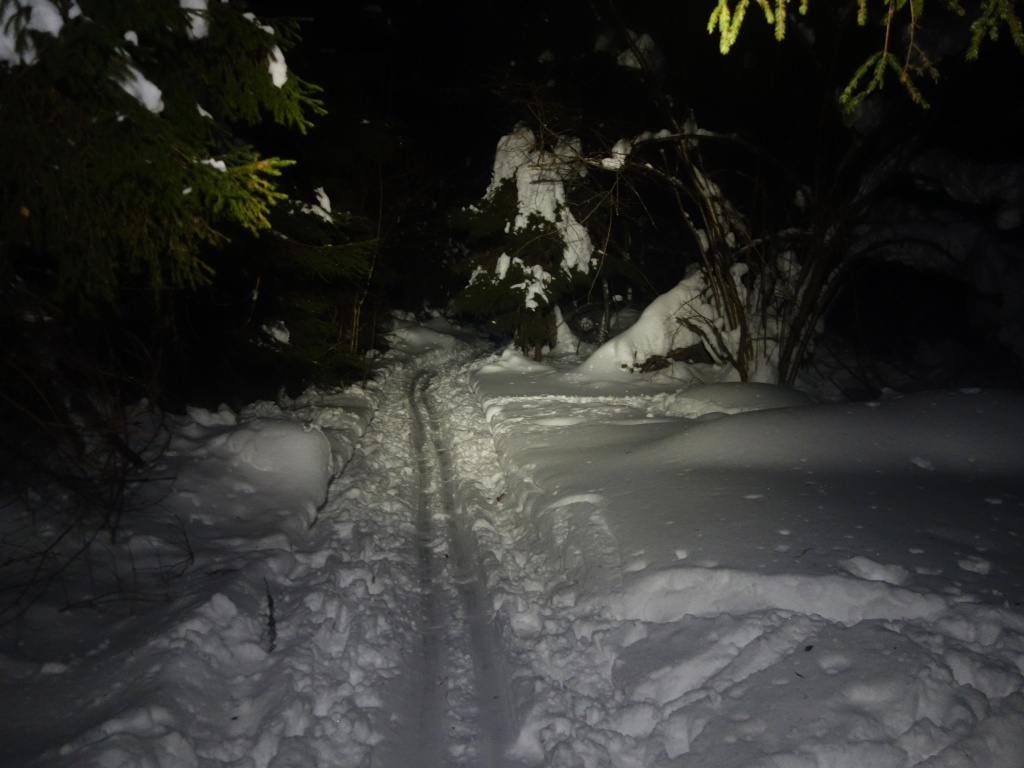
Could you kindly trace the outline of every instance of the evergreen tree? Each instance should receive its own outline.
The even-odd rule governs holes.
[[[0,292],[0,342],[6,350],[0,368],[0,444],[6,454],[75,475],[103,474],[140,460],[127,437],[121,404],[132,398],[159,396],[169,347],[177,336],[176,293],[211,285],[219,271],[231,272],[240,252],[215,248],[269,228],[272,208],[285,197],[276,179],[292,161],[262,154],[243,137],[253,127],[269,121],[304,133],[322,108],[316,88],[288,70],[283,53],[298,40],[296,23],[275,19],[273,27],[225,2],[174,0],[128,3],[113,0],[0,0]]]
[[[309,385],[334,386],[354,372],[365,373],[361,352],[369,347],[373,329],[361,317],[362,306],[372,278],[379,244],[369,220],[348,212],[334,211],[323,187],[315,189],[316,202],[305,202],[294,195],[272,212],[273,236],[263,240],[261,248],[252,251],[251,271],[257,275],[259,301],[253,301],[256,310],[250,319],[247,343],[238,352],[249,359],[249,368],[263,367],[276,373],[277,384],[299,388]]]
[[[295,40],[295,26],[287,22],[272,28],[224,3],[187,3],[170,0],[128,4],[105,0],[57,0],[0,0],[6,63],[0,67],[0,200],[0,278],[7,284],[16,279],[45,289],[46,298],[63,303],[72,297],[84,307],[118,303],[118,288],[156,290],[208,283],[215,268],[199,254],[202,245],[224,243],[229,225],[255,231],[268,227],[267,211],[281,197],[272,180],[289,161],[264,156],[236,136],[233,126],[259,123],[267,117],[303,131],[309,126],[306,113],[319,111],[314,88],[287,71],[281,50]],[[40,18],[60,14],[43,30]]]
[[[559,299],[591,271],[594,248],[587,230],[576,218],[566,198],[566,183],[581,172],[579,144],[571,139],[558,138],[554,146],[545,149],[529,127],[522,125],[499,141],[495,159],[492,181],[480,207],[466,209],[458,219],[469,235],[469,243],[480,250],[467,286],[457,299],[457,307],[484,320],[499,334],[510,334],[519,348],[539,360],[544,346],[555,346],[555,308]]]

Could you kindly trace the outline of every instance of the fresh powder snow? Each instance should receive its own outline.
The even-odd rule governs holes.
[[[553,355],[545,365],[491,346],[439,319],[395,323],[390,350],[366,385],[167,418],[164,452],[136,484],[115,544],[97,541],[91,561],[76,560],[2,626],[0,649],[0,766],[255,766],[546,766],[852,768],[1008,768],[1024,765],[1024,395],[1006,390],[945,390],[857,403],[819,403],[806,394],[765,384],[724,382],[701,385],[679,365],[654,374],[629,374],[620,363],[652,330],[641,327],[588,358]]]

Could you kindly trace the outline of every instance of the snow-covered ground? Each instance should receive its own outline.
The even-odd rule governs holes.
[[[854,404],[816,404],[805,395],[760,384],[682,385],[663,373],[643,377],[563,359],[546,366],[491,348],[437,321],[400,328],[375,380],[337,394],[310,393],[293,402],[189,413],[173,422],[169,450],[137,494],[150,503],[122,521],[122,544],[65,575],[18,620],[0,629],[0,766],[274,766],[666,766],[807,768],[1024,767],[1024,394],[998,391],[940,391]]]

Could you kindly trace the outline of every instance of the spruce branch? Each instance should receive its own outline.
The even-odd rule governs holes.
[[[971,39],[967,53],[968,60],[977,60],[982,42],[987,38],[993,41],[998,40],[1000,27],[1005,24],[1016,47],[1024,54],[1024,31],[1021,19],[1016,9],[1016,0],[983,0],[979,17],[973,21],[970,28],[971,32]],[[959,9],[960,14],[963,15],[963,9]]]
[[[0,126],[0,270],[6,276],[29,269],[52,270],[55,299],[76,301],[82,308],[117,307],[120,290],[146,288],[154,293],[209,284],[213,272],[200,253],[207,246],[224,246],[232,227],[255,233],[269,228],[268,212],[286,196],[276,188],[276,179],[291,160],[259,157],[250,147],[234,148],[236,124],[272,120],[305,133],[313,116],[324,113],[318,88],[292,75],[280,89],[272,82],[267,61],[274,46],[289,48],[297,39],[293,23],[278,21],[275,29],[259,25],[227,3],[213,3],[202,13],[209,32],[198,40],[191,31],[196,12],[173,3],[128,6],[109,0],[95,0],[88,9],[88,20],[67,20],[60,34],[36,41],[35,62],[0,66],[0,98],[6,116]],[[160,91],[162,108],[142,102],[122,88],[133,67]],[[31,43],[33,33],[21,30],[30,4],[0,0],[10,29]],[[227,169],[196,164],[201,158],[217,158]],[[137,43],[125,44],[121,29],[135,30]]]
[[[939,71],[915,40],[915,34],[924,12],[925,0],[886,0],[883,41],[879,50],[873,53],[858,67],[842,92],[839,103],[848,111],[852,111],[870,94],[882,88],[887,73],[893,72],[913,102],[926,109],[930,106],[921,92],[918,82],[925,77],[938,81]],[[1024,54],[1024,26],[1017,9],[1018,0],[981,0],[979,16],[970,25],[970,40],[966,55],[968,60],[977,59],[982,41],[998,39],[1001,30],[1005,25],[1015,46]],[[721,54],[727,54],[737,41],[750,0],[738,0],[730,9],[729,0],[718,0],[710,15],[707,27],[708,34],[719,34]],[[776,39],[780,41],[785,37],[787,5],[794,0],[776,0],[774,9],[767,0],[757,0],[763,11],[768,24],[773,26]],[[897,14],[909,17],[904,25],[909,37],[901,62],[893,53],[892,33],[897,23]],[[867,26],[870,20],[868,0],[857,0],[857,25]],[[960,0],[945,0],[946,11],[959,16],[966,15]],[[802,15],[807,12],[809,0],[801,0],[798,12]]]

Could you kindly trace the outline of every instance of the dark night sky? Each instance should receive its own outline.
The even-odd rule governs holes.
[[[740,131],[773,151],[782,151],[787,143],[807,150],[811,133],[820,132],[822,95],[836,92],[879,38],[874,32],[847,25],[839,39],[830,37],[834,19],[832,3],[811,3],[817,41],[812,49],[804,45],[794,27],[785,43],[777,45],[759,13],[751,12],[737,50],[723,58],[704,27],[711,3],[636,1],[611,13],[601,0],[490,2],[486,0],[400,0],[376,4],[352,2],[262,0],[251,5],[257,13],[311,18],[302,25],[303,44],[288,56],[293,70],[324,87],[331,111],[357,109],[404,125],[407,140],[428,136],[438,160],[451,167],[454,153],[487,153],[522,114],[499,94],[503,78],[545,78],[536,65],[537,55],[550,48],[559,63],[591,53],[597,33],[609,27],[653,34],[668,64],[664,88],[682,115],[694,108],[700,124],[720,131]],[[979,130],[986,132],[977,149],[1014,146],[1021,117],[1018,105],[1015,122],[1006,121],[1007,101],[1021,104],[1024,68],[1010,45],[1003,41],[984,50],[981,62],[965,67],[956,57],[945,63],[943,91],[933,91],[935,108],[925,117],[908,108],[898,111],[919,123],[953,127],[948,133],[975,138]],[[999,93],[995,99],[977,84],[994,73]],[[579,74],[556,66],[552,75],[563,80]]]

